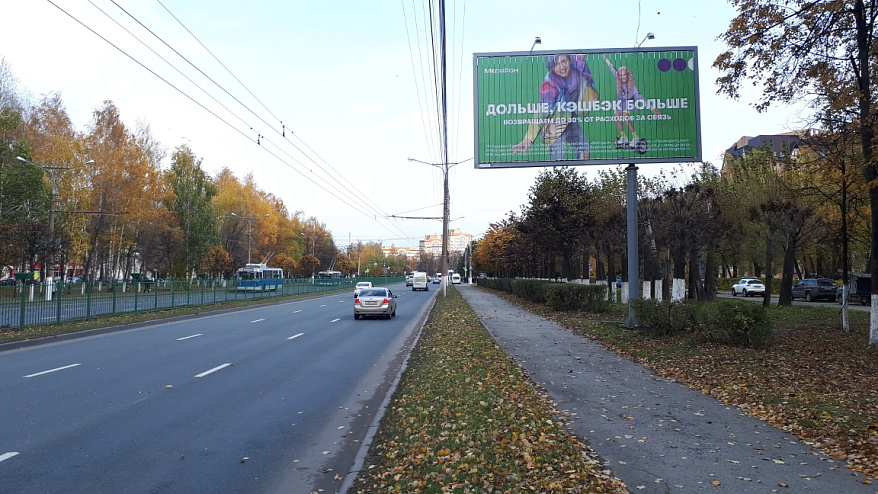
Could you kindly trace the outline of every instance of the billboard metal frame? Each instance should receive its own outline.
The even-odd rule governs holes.
[[[473,53],[474,165],[475,169],[589,165],[701,162],[702,157],[697,46],[674,47]],[[566,63],[573,68],[564,73],[559,63]],[[569,87],[578,85],[576,95]]]

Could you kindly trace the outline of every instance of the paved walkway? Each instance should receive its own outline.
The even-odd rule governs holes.
[[[507,353],[526,368],[532,380],[547,390],[559,409],[570,413],[569,432],[583,439],[602,457],[615,476],[624,481],[632,493],[696,492],[735,493],[808,492],[831,493],[878,493],[878,482],[868,485],[861,483],[862,475],[845,467],[844,463],[812,450],[794,437],[762,421],[746,416],[739,410],[652,372],[649,368],[621,357],[599,345],[483,290],[464,285],[457,286],[485,326]]]

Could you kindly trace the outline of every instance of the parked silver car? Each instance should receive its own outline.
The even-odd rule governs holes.
[[[390,289],[383,287],[362,288],[354,301],[354,318],[358,319],[362,316],[370,316],[383,317],[389,319],[395,316],[397,306],[396,295],[393,295]]]
[[[744,278],[732,285],[732,296],[742,295],[746,297],[749,296],[764,295],[765,287],[761,280],[753,278]]]

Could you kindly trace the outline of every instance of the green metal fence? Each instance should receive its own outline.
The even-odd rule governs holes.
[[[54,323],[117,314],[161,310],[179,307],[202,306],[234,301],[266,299],[336,291],[353,290],[354,285],[361,281],[370,281],[376,286],[401,282],[404,277],[375,277],[369,278],[313,279],[284,279],[282,285],[275,290],[255,291],[242,291],[237,289],[235,280],[194,279],[190,280],[151,280],[38,284],[20,281],[15,285],[0,286],[0,329],[19,329],[29,326]]]

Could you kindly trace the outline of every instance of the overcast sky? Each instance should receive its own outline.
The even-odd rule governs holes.
[[[60,92],[75,126],[84,131],[94,109],[111,99],[132,130],[138,120],[150,124],[154,135],[169,151],[186,142],[210,174],[228,166],[239,178],[251,172],[260,188],[283,199],[288,208],[323,221],[339,245],[358,240],[416,246],[419,238],[441,232],[441,221],[390,219],[386,216],[442,217],[442,179],[441,168],[407,160],[439,163],[434,92],[429,75],[432,53],[422,0],[259,1],[191,0],[29,0],[4,3],[0,51],[19,80],[19,88],[38,98],[47,93]],[[521,208],[540,168],[479,170],[473,168],[472,53],[530,50],[536,36],[541,37],[540,51],[634,47],[651,31],[656,36],[643,47],[697,46],[703,159],[719,166],[722,152],[742,136],[779,133],[798,128],[798,110],[781,108],[761,115],[751,108],[758,94],[750,91],[739,103],[715,94],[718,73],[710,67],[724,46],[715,39],[726,30],[736,11],[721,0],[619,0],[612,2],[592,0],[446,0],[449,133],[449,162],[463,162],[451,168],[451,227],[480,237],[490,224]],[[640,165],[640,173],[649,175],[674,165]],[[597,166],[578,168],[592,177]]]

